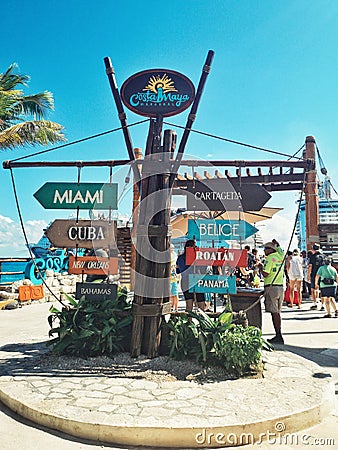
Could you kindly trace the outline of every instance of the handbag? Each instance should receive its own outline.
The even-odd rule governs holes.
[[[323,278],[322,281],[324,284],[329,285],[334,285],[335,280],[332,278]]]

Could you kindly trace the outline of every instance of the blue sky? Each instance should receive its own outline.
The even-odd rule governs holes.
[[[338,4],[335,0],[231,1],[227,0],[154,2],[101,0],[94,2],[86,0],[28,1],[13,0],[3,5],[0,22],[4,44],[1,49],[1,73],[13,62],[18,63],[20,72],[30,75],[31,81],[26,94],[49,90],[54,94],[55,111],[48,117],[64,126],[68,141],[73,141],[120,126],[102,59],[111,56],[119,88],[127,77],[139,71],[156,67],[175,70],[188,76],[196,86],[209,48],[215,51],[215,55],[193,129],[289,154],[295,153],[304,143],[307,135],[314,136],[333,183],[337,189],[338,167],[336,163],[337,103],[337,84]],[[68,218],[67,211],[44,210],[32,195],[47,181],[77,181],[77,169],[40,169],[16,169],[14,173],[23,217],[31,242],[39,238],[44,225],[56,218]],[[31,161],[122,159],[128,157],[121,131],[113,134],[35,157]],[[19,226],[9,171],[1,169],[0,198],[0,256],[26,255]],[[187,154],[206,159],[279,159],[278,156],[192,134],[185,149]],[[292,191],[273,195],[267,206],[283,207],[284,211],[278,214],[278,219],[266,223],[262,229],[263,238],[278,234],[285,243],[291,231],[296,210],[296,193]],[[82,181],[107,181],[108,168],[83,169]],[[134,147],[144,148],[148,126],[144,124],[130,129]],[[44,149],[37,146],[0,153],[1,162]],[[188,111],[170,118],[170,122],[185,126]],[[113,176],[123,190],[124,170],[118,168]],[[120,204],[121,213],[130,212],[129,197],[125,195]],[[127,121],[131,124],[143,118],[127,110]]]

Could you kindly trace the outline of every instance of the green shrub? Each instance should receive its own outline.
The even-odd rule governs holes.
[[[131,330],[132,317],[131,310],[131,304],[127,298],[127,290],[124,288],[118,290],[118,294],[116,300],[103,299],[100,301],[87,300],[84,296],[78,301],[71,297],[66,295],[69,304],[60,310],[52,306],[50,309],[51,315],[47,318],[50,326],[49,336],[58,335],[54,339],[49,342],[55,352],[68,355],[85,357],[103,355],[103,354],[110,355],[117,352],[127,351],[129,345]]]
[[[247,327],[232,324],[232,312],[223,312],[217,319],[212,319],[202,311],[198,313],[190,312],[177,318],[170,319],[168,323],[163,326],[169,327],[169,356],[175,359],[193,359],[208,366],[213,365],[223,366],[230,375],[241,376],[253,369],[257,369],[258,365],[261,360],[261,352],[264,347],[269,348],[262,336],[261,329],[254,327]]]
[[[221,336],[219,341],[215,347],[215,355],[219,364],[226,368],[227,372],[236,376],[240,376],[248,372],[253,369],[257,368],[258,364],[261,360],[261,353],[262,349],[265,345],[265,341],[262,337],[262,331],[258,328],[252,326],[244,327],[241,325],[233,325],[227,332]]]
[[[198,361],[203,358],[203,353],[200,346],[198,343],[198,332],[195,323],[186,315],[181,315],[176,318],[176,320],[170,319],[168,323],[164,322],[163,325],[169,328],[169,340],[168,344],[169,352],[169,357],[171,357],[178,360],[191,359]]]

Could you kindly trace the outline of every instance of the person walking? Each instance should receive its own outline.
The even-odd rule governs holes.
[[[331,312],[331,307],[332,305],[334,316],[338,318],[338,314],[337,305],[335,299],[337,290],[338,276],[337,271],[332,265],[332,258],[327,256],[324,260],[324,264],[318,270],[315,279],[315,283],[316,289],[320,288],[322,300],[325,305],[327,313],[324,317],[328,318],[332,317]]]
[[[178,312],[178,304],[179,300],[178,293],[178,287],[179,277],[177,273],[176,268],[177,255],[175,251],[175,248],[173,244],[171,244],[170,249],[170,300],[173,312]]]
[[[310,297],[311,295],[311,285],[308,281],[308,272],[309,260],[311,253],[312,252],[301,251],[301,256],[303,260],[303,279],[302,296],[305,297]]]
[[[186,249],[190,247],[196,249],[196,240],[190,239],[185,242],[184,252],[178,256],[177,261],[177,268],[176,266],[177,273],[181,275],[181,286],[182,290],[186,303],[186,311],[192,311],[195,300],[199,309],[205,310],[205,298],[204,293],[189,292],[189,275],[194,273],[195,267],[186,263]]]
[[[302,292],[303,270],[303,262],[298,249],[296,249],[292,252],[292,256],[288,263],[288,268],[287,268],[289,280],[290,292],[290,304],[287,305],[292,308],[294,301],[294,291],[296,290],[298,297],[298,308],[301,308],[302,300]]]
[[[313,246],[313,252],[310,256],[309,260],[308,273],[308,280],[311,284],[311,295],[313,303],[310,309],[317,309],[317,305],[316,303],[318,298],[320,294],[318,289],[316,289],[315,277],[319,267],[323,265],[324,258],[320,250],[320,245],[316,243]],[[321,311],[325,309],[322,301]]]
[[[278,242],[274,239],[264,245],[265,260],[264,265],[261,263],[261,272],[264,278],[264,286],[265,308],[266,312],[270,312],[271,314],[273,326],[276,334],[274,337],[267,340],[273,344],[284,344],[284,340],[281,331],[281,311],[284,295],[284,253],[280,247]]]

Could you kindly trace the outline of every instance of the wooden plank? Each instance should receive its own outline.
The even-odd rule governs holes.
[[[93,256],[81,257],[69,256],[69,267],[68,272],[71,274],[79,274],[86,273],[84,274],[103,275],[116,275],[118,272],[118,258],[106,258]]]

